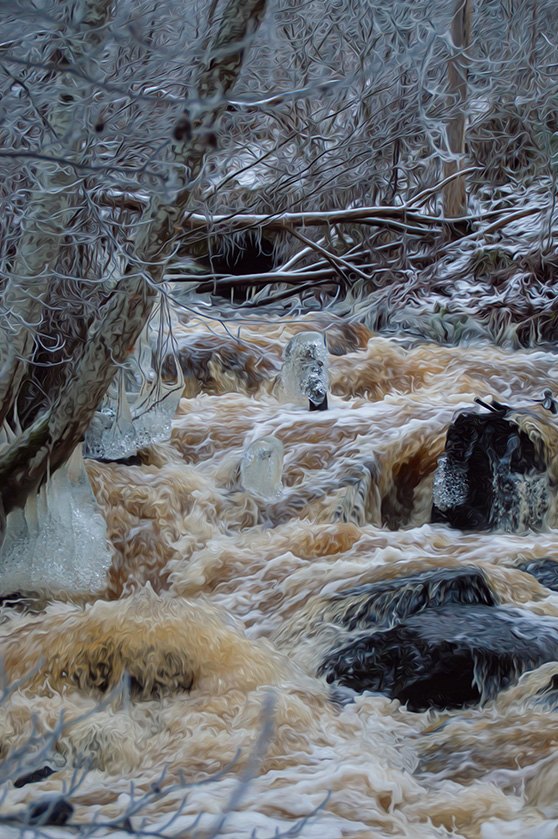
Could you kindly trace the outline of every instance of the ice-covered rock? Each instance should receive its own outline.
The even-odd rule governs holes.
[[[240,464],[240,478],[243,488],[248,492],[266,499],[278,498],[282,491],[282,477],[284,450],[283,443],[272,435],[269,435],[251,443],[245,451]]]
[[[554,428],[555,421],[551,413],[546,416],[533,410],[520,412],[496,403],[488,412],[464,411],[458,414],[448,430],[445,450],[438,460],[433,486],[432,521],[445,523],[464,530],[495,529],[520,532],[543,527],[550,508],[554,492],[549,465],[553,459],[554,438],[558,439],[558,429]]]

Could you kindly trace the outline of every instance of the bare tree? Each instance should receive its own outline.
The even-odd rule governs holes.
[[[167,179],[164,192],[153,192],[128,251],[121,254],[119,275],[101,290],[101,311],[93,322],[64,383],[47,410],[22,431],[0,457],[1,505],[5,514],[17,506],[22,506],[29,494],[35,492],[47,474],[67,459],[85,432],[102,397],[120,365],[135,343],[150,313],[164,269],[173,249],[190,196],[190,184],[198,179],[208,147],[208,135],[242,66],[244,52],[264,13],[266,0],[230,1],[224,9],[206,60],[200,67],[194,101],[188,104],[174,126],[173,136],[163,151],[162,160],[174,177]],[[13,411],[32,342],[52,280],[59,245],[76,188],[73,172],[84,165],[67,154],[69,144],[80,155],[83,139],[78,131],[76,139],[68,141],[73,125],[72,108],[86,81],[94,91],[95,83],[89,79],[88,62],[98,60],[104,33],[110,33],[108,16],[112,5],[105,0],[84,0],[70,9],[63,51],[40,65],[37,72],[45,74],[52,66],[59,91],[46,115],[40,114],[54,138],[48,153],[31,154],[36,166],[33,174],[39,185],[31,191],[32,209],[23,216],[23,232],[19,238],[2,299],[13,329],[4,329],[1,363],[3,388],[1,393],[2,419]],[[66,141],[62,150],[57,142],[60,135]]]

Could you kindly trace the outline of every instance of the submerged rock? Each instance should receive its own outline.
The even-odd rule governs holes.
[[[516,411],[494,402],[487,413],[465,411],[459,414],[448,430],[444,454],[440,457],[434,479],[432,517],[432,522],[444,522],[454,527],[466,530],[483,530],[496,528],[508,531],[521,531],[542,526],[550,505],[551,487],[556,481],[549,465],[552,461],[558,435],[558,427],[551,413],[539,409]]]
[[[516,609],[456,603],[442,608],[426,610],[392,627],[361,635],[352,642],[328,655],[320,666],[320,673],[325,675],[328,681],[359,691],[369,690],[383,693],[407,705],[409,710],[421,711],[430,707],[455,708],[489,699],[518,678],[523,672],[558,658],[558,621],[536,617]]]
[[[62,826],[66,824],[73,814],[74,808],[72,804],[61,795],[60,797],[48,797],[30,804],[28,809],[26,821],[31,826],[51,825],[56,826]]]
[[[545,558],[536,559],[521,564],[517,567],[523,572],[528,573],[535,577],[539,583],[552,590],[558,591],[558,561],[547,557]]]
[[[380,581],[355,587],[331,596],[321,606],[321,616],[325,622],[341,626],[349,631],[370,628],[374,626],[392,626],[429,608],[435,608],[452,604],[472,604],[494,606],[496,601],[483,572],[478,568],[471,566],[429,570],[409,576]]]

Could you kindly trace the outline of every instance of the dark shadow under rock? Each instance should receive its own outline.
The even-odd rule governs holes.
[[[558,591],[558,561],[551,558],[539,558],[523,563],[518,566],[520,570],[533,576],[543,585],[552,590]]]
[[[455,604],[438,609],[428,609],[391,628],[364,635],[328,655],[320,667],[320,674],[324,674],[329,682],[345,686],[360,692],[367,690],[379,692],[397,699],[413,711],[421,711],[430,707],[455,708],[487,700],[514,681],[524,672],[558,658],[558,621],[546,618],[539,618],[519,610],[496,607]]]
[[[63,797],[47,797],[29,805],[27,816],[27,824],[35,826],[47,825],[62,826],[66,824],[73,814],[74,808],[72,804]]]
[[[409,576],[380,581],[355,587],[328,597],[323,608],[323,617],[326,622],[341,626],[350,631],[378,626],[393,626],[426,609],[455,604],[464,604],[494,606],[496,601],[483,572],[474,566],[462,566],[425,571]]]
[[[511,409],[494,402],[489,412],[465,411],[458,415],[448,430],[445,451],[439,459],[434,481],[431,522],[444,522],[453,527],[465,530],[484,530],[497,528],[508,531],[521,531],[530,528],[540,528],[548,508],[549,478],[540,440],[535,437],[535,441],[519,426]],[[532,425],[536,426],[537,418],[533,414]]]
[[[109,463],[113,463],[126,466],[140,466],[144,464],[142,458],[139,454],[135,454],[124,458],[115,458],[113,459],[97,457],[92,459],[96,460],[98,462],[107,464]]]

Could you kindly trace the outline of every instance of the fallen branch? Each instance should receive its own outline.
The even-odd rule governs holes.
[[[195,287],[198,293],[220,293],[231,289],[248,285],[262,285],[287,284],[294,285],[307,283],[311,280],[316,282],[326,280],[330,282],[334,281],[331,268],[319,271],[297,272],[285,272],[234,276],[225,276],[201,282]]]

